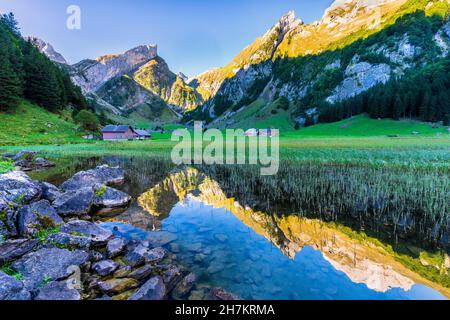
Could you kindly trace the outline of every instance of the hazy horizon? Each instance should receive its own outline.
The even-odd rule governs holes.
[[[191,77],[199,74],[209,69],[227,64],[234,56],[273,26],[284,14],[291,10],[295,11],[298,18],[310,23],[321,18],[326,8],[332,4],[334,0],[286,0],[278,3],[272,0],[250,0],[242,1],[234,0],[212,3],[205,0],[192,0],[188,3],[180,0],[165,1],[159,0],[146,1],[136,0],[125,2],[117,0],[92,2],[87,0],[69,1],[36,0],[31,2],[26,0],[18,0],[12,1],[0,0],[0,9],[2,13],[13,12],[20,24],[22,35],[27,36],[35,36],[49,43],[72,64],[85,59],[94,59],[102,55],[124,52],[139,45],[158,44],[158,54],[167,61],[172,71],[181,72]],[[69,30],[66,26],[67,15],[66,8],[73,4],[81,7],[81,30]]]

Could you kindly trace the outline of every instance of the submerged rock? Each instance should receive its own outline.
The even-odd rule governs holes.
[[[53,205],[58,214],[64,217],[74,217],[72,216],[80,217],[88,215],[90,213],[94,198],[95,194],[93,189],[88,187],[89,188],[82,188],[76,191],[70,191],[65,193],[61,195],[55,199]]]
[[[213,300],[220,300],[225,301],[240,300],[236,296],[232,294],[225,291],[224,289],[220,288],[213,288],[210,293]]]
[[[162,278],[159,276],[150,279],[138,290],[127,300],[161,300],[165,299],[166,295],[166,288]]]
[[[29,253],[13,263],[12,267],[23,276],[25,287],[33,289],[43,284],[45,280],[49,279],[56,281],[66,278],[72,274],[71,268],[76,267],[80,267],[88,261],[89,257],[89,253],[80,250],[70,251],[65,249],[51,248],[45,248],[37,251]]]
[[[36,182],[29,178],[25,173],[18,171],[13,171],[5,174],[0,175],[0,192],[3,196],[4,200],[17,203],[18,204],[27,204],[33,201],[39,200],[42,194],[42,189],[39,183]]]
[[[184,298],[185,297],[190,293],[194,286],[197,280],[197,276],[193,273],[191,273],[185,277],[175,288],[172,293],[172,297],[175,299],[179,300]]]
[[[79,190],[80,188],[93,187],[99,184],[110,185],[119,184],[123,182],[125,178],[123,169],[110,167],[108,165],[104,165],[87,171],[81,171],[76,174],[70,179],[62,184],[61,187],[62,190],[69,191]]]
[[[64,222],[47,200],[42,200],[23,207],[19,211],[18,218],[18,222],[19,232],[21,236],[27,236],[32,235],[38,232],[39,230],[53,228],[60,225],[64,223]]]
[[[99,244],[105,243],[113,237],[112,232],[103,228],[98,225],[91,222],[78,220],[70,221],[68,223],[61,227],[61,232],[79,235],[87,237],[91,239],[95,243]]]
[[[58,282],[51,282],[40,289],[39,290],[35,300],[52,301],[77,301],[81,300],[81,296],[78,290],[71,288],[67,281],[62,281]]]

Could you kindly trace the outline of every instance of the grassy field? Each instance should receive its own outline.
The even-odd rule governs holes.
[[[0,174],[2,174],[6,172],[11,171],[14,167],[14,165],[11,160],[5,159],[0,158]]]
[[[80,143],[84,141],[81,137],[82,134],[78,132],[76,126],[72,123],[70,114],[57,115],[27,102],[22,102],[13,113],[0,113],[0,124],[5,125],[0,132],[0,145],[22,145],[45,144],[57,144]]]

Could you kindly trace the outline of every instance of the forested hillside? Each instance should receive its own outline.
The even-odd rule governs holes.
[[[27,41],[21,36],[17,22],[12,14],[6,14],[0,16],[0,111],[5,111],[12,112],[25,99],[42,107],[51,112],[58,112],[64,110],[69,104],[75,112],[87,108],[87,104],[81,90],[72,83],[69,76],[62,68],[52,62],[44,55],[39,51],[31,41]]]

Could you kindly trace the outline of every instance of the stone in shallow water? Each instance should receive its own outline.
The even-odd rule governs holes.
[[[103,209],[110,209],[126,207],[131,201],[131,196],[123,192],[109,187],[101,186],[95,186],[96,194],[94,200],[94,204],[96,207],[103,208],[102,212],[108,212]],[[104,188],[104,190],[101,189]]]
[[[58,282],[51,282],[39,290],[35,300],[52,301],[76,301],[81,300],[81,296],[79,292],[75,289],[71,288],[67,281],[62,281]]]
[[[18,223],[19,231],[20,235],[25,236],[32,235],[36,233],[41,229],[53,228],[64,223],[64,222],[47,200],[42,200],[23,207],[19,210],[18,219]]]
[[[0,246],[0,264],[2,264],[13,261],[30,252],[31,252],[38,242],[38,240],[18,239],[20,240],[11,240],[7,241]]]
[[[135,279],[139,281],[144,279],[150,276],[153,271],[154,271],[154,267],[151,265],[146,265],[142,267],[138,269],[137,269],[129,274],[129,277]]]
[[[58,197],[54,200],[53,205],[58,214],[64,217],[79,217],[84,216],[89,214],[91,210],[95,194],[93,188],[82,188],[75,191],[70,191],[65,193]]]
[[[219,240],[218,241],[223,243],[227,241],[228,240],[228,236],[227,236],[224,234],[216,234],[215,237],[215,239]]]
[[[191,291],[196,283],[197,279],[196,275],[193,273],[191,273],[185,277],[175,288],[172,293],[172,297],[177,300],[182,299],[188,295]]]
[[[169,265],[163,274],[163,280],[167,287],[167,291],[172,291],[178,281],[181,279],[182,275],[182,271],[180,267],[173,265]]]
[[[148,251],[148,252],[145,257],[147,263],[154,263],[162,261],[166,255],[166,250],[161,247],[160,247]]]
[[[24,287],[23,282],[16,279],[0,271],[0,301],[7,300],[31,300],[31,295]]]
[[[12,267],[24,277],[24,283],[27,288],[36,288],[42,284],[44,280],[49,278],[55,281],[66,278],[72,274],[71,268],[76,267],[80,267],[88,261],[89,257],[88,253],[80,250],[70,251],[65,249],[51,248],[45,248],[37,251],[29,253],[13,263]]]
[[[120,268],[114,273],[113,277],[116,278],[129,278],[132,271],[132,268],[129,266],[125,266]]]
[[[162,278],[159,276],[150,279],[138,290],[128,300],[161,300],[165,299],[166,295],[166,288]]]
[[[107,245],[107,250],[108,256],[109,258],[113,258],[119,255],[124,251],[125,247],[126,244],[124,240],[120,238],[116,238],[111,240],[110,240]]]
[[[129,278],[123,278],[121,279],[111,279],[106,281],[102,281],[98,283],[99,288],[105,293],[109,295],[116,295],[130,290],[138,287],[139,286],[139,282],[137,280]]]
[[[125,256],[124,258],[124,262],[128,265],[133,266],[131,267],[136,267],[144,264],[146,260],[146,256],[148,253],[149,249],[148,247],[141,244],[140,244],[130,250]]]
[[[117,168],[110,167],[106,165],[104,166],[100,166],[94,169],[79,172],[70,179],[61,185],[61,189],[66,191],[73,190],[77,190],[81,188],[89,187],[93,187],[98,184],[112,185],[122,183],[124,180],[124,170]]]
[[[92,269],[101,276],[107,276],[113,273],[114,271],[118,269],[119,265],[119,264],[111,260],[105,260],[95,263],[92,267]]]
[[[96,243],[105,243],[113,237],[112,232],[103,228],[96,224],[91,222],[79,220],[75,220],[69,222],[61,227],[61,232],[72,234],[76,233],[74,234],[85,236],[91,238],[92,241]]]
[[[213,288],[210,293],[213,300],[220,300],[225,301],[230,300],[228,301],[235,300],[239,300],[237,299],[239,298],[234,295],[225,291],[224,289],[220,288]]]
[[[163,247],[177,240],[177,236],[174,234],[170,232],[162,231],[158,231],[160,232],[151,232],[146,240],[154,247]]]

